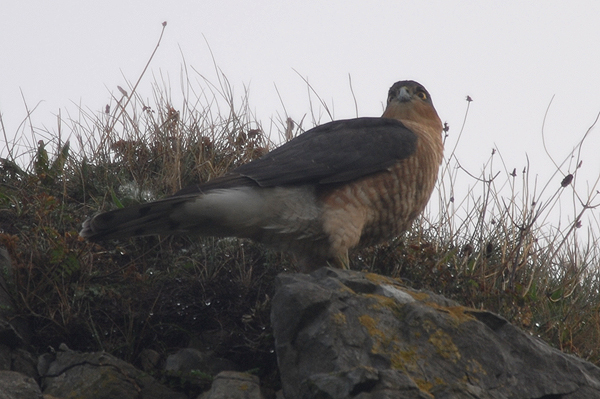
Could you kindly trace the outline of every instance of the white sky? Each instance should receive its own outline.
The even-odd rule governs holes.
[[[544,128],[550,152],[560,162],[589,128],[600,111],[600,2],[596,1],[398,1],[268,1],[264,0],[142,1],[21,0],[3,2],[0,14],[0,110],[8,138],[22,144],[35,142],[28,132],[18,128],[26,114],[21,92],[30,108],[41,102],[32,117],[33,125],[56,131],[56,113],[77,114],[77,104],[94,111],[101,111],[118,85],[136,81],[156,43],[163,21],[169,22],[162,43],[148,73],[137,90],[143,97],[152,98],[153,74],[167,76],[176,99],[183,56],[189,66],[209,77],[215,76],[207,40],[219,66],[241,98],[246,85],[250,90],[250,103],[264,124],[282,109],[274,84],[278,88],[289,115],[298,122],[310,109],[306,85],[294,70],[308,79],[320,96],[333,106],[336,120],[356,116],[348,81],[350,74],[360,116],[380,115],[389,85],[399,80],[414,79],[428,87],[441,118],[451,126],[449,141],[455,138],[463,121],[467,94],[473,98],[467,123],[457,154],[463,165],[476,175],[496,145],[511,169],[523,170],[528,154],[533,174],[546,178],[554,168],[543,150],[541,133],[544,114],[554,95]],[[600,173],[600,127],[594,130],[582,153],[583,165],[581,176],[593,182]],[[0,156],[5,155],[4,138],[0,136]]]

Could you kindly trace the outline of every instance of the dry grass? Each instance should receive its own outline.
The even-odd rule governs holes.
[[[16,305],[13,315],[30,320],[40,350],[65,342],[79,350],[107,350],[135,363],[142,348],[154,348],[162,353],[200,339],[221,356],[231,358],[247,369],[257,368],[262,379],[277,385],[276,366],[269,324],[269,311],[275,275],[289,267],[288,258],[244,240],[153,237],[97,245],[82,241],[77,234],[82,219],[96,211],[161,197],[193,182],[205,181],[272,149],[271,134],[290,137],[299,131],[285,116],[270,124],[269,132],[251,115],[248,92],[237,98],[224,75],[219,73],[216,84],[196,73],[190,76],[184,67],[184,103],[173,105],[163,82],[155,82],[151,101],[146,101],[135,84],[120,91],[100,114],[81,109],[76,118],[60,119],[56,134],[30,129],[44,139],[21,153],[15,145],[0,165],[0,244],[8,248],[16,270],[10,286]],[[492,310],[562,349],[600,364],[600,276],[596,229],[581,232],[577,224],[598,202],[596,185],[587,196],[578,196],[576,167],[560,185],[553,180],[539,189],[532,185],[533,166],[519,173],[505,169],[498,151],[491,155],[483,170],[465,187],[457,185],[457,174],[464,173],[450,143],[431,206],[408,234],[384,245],[354,253],[353,266],[403,278],[409,284],[442,293],[466,305]],[[573,202],[572,224],[561,227],[548,225],[549,216],[566,196]],[[65,130],[73,145],[64,142]]]

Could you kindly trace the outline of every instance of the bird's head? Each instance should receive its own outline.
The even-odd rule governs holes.
[[[388,91],[387,106],[382,117],[392,118],[397,120],[414,122],[428,125],[436,130],[441,132],[442,128],[442,123],[433,105],[429,92],[420,83],[410,80],[396,82]]]

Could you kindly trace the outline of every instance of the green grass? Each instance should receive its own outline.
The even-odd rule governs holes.
[[[16,269],[9,286],[16,305],[13,315],[30,321],[39,350],[65,342],[76,350],[105,350],[135,363],[141,350],[149,347],[163,353],[196,341],[247,369],[258,369],[257,375],[275,390],[278,381],[269,319],[274,277],[283,270],[295,270],[287,255],[273,252],[246,240],[155,236],[94,245],[77,237],[81,221],[95,212],[162,197],[192,183],[207,180],[258,157],[274,147],[269,137],[276,135],[282,140],[300,132],[286,116],[269,123],[269,133],[251,114],[249,93],[236,97],[223,74],[214,83],[204,77],[183,75],[184,102],[175,106],[168,97],[169,88],[155,82],[150,104],[134,84],[99,113],[81,109],[77,119],[60,120],[57,133],[43,132],[43,140],[21,152],[13,145],[7,145],[10,151],[0,162],[0,245],[6,246]],[[482,170],[465,187],[457,185],[457,174],[463,172],[453,150],[462,144],[458,138],[448,146],[438,185],[426,212],[405,235],[382,245],[353,253],[352,267],[401,278],[409,285],[438,292],[465,305],[495,311],[554,346],[600,364],[600,279],[597,228],[581,232],[576,222],[559,228],[548,223],[561,201],[573,201],[571,220],[580,221],[599,203],[596,185],[585,197],[576,191],[577,169],[571,172],[576,179],[561,185],[554,179],[543,186],[532,186],[535,164],[518,174],[506,169],[498,151],[492,154]],[[71,138],[70,145],[64,141],[65,134]]]

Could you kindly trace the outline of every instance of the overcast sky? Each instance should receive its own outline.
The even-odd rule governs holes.
[[[240,97],[249,86],[250,105],[264,124],[282,110],[275,84],[290,116],[297,121],[307,114],[310,105],[303,76],[333,109],[335,120],[357,116],[349,83],[350,75],[360,117],[380,115],[389,85],[399,80],[414,79],[428,87],[441,119],[451,126],[449,141],[456,138],[465,114],[467,94],[473,99],[458,152],[462,164],[476,175],[494,147],[498,148],[510,167],[521,171],[529,157],[532,172],[544,178],[555,169],[543,149],[541,132],[545,114],[553,97],[544,128],[549,152],[558,162],[565,158],[594,121],[600,109],[600,1],[398,1],[263,1],[209,1],[135,1],[25,0],[4,2],[0,15],[0,112],[9,141],[24,143],[19,125],[26,115],[23,97],[30,108],[40,103],[32,118],[34,127],[44,126],[51,132],[56,130],[56,114],[77,114],[77,104],[94,111],[101,111],[117,88],[137,79],[159,38],[163,20],[168,22],[163,41],[138,91],[144,98],[152,98],[153,74],[168,80],[174,93],[178,91],[182,61],[209,78],[215,77],[209,45],[218,64]],[[581,175],[592,181],[600,174],[600,128],[594,130],[584,149]],[[4,138],[0,136],[0,155],[5,155]]]

